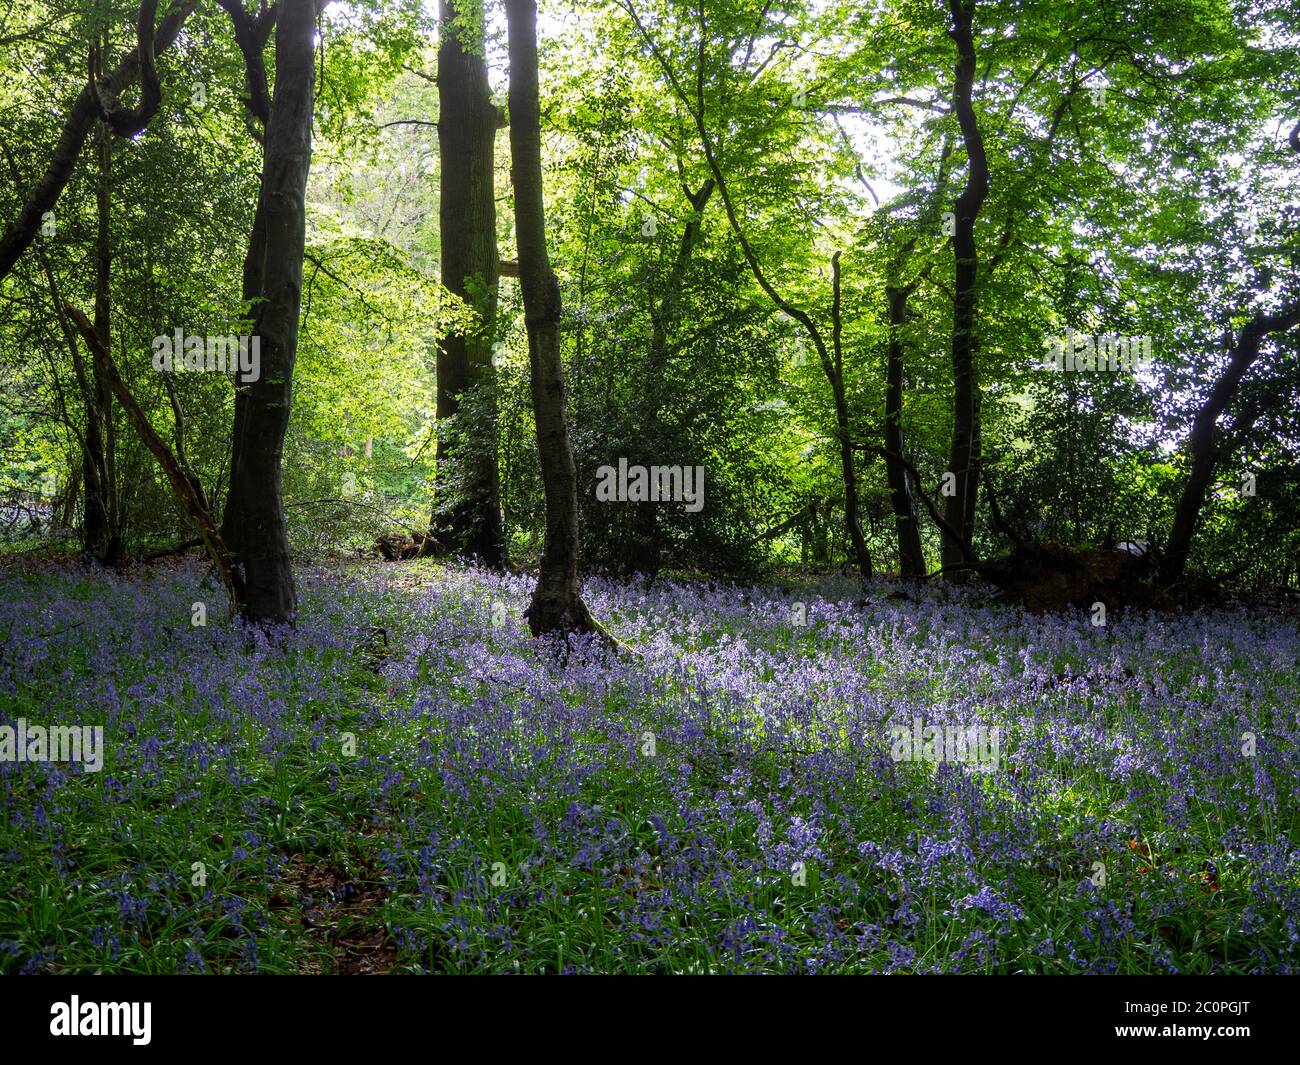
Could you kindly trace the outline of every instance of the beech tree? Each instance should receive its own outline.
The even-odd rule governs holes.
[[[501,567],[506,559],[500,510],[495,385],[492,359],[495,336],[499,262],[496,233],[494,143],[502,117],[492,101],[484,47],[485,20],[481,0],[440,0],[440,44],[438,55],[441,280],[444,287],[467,304],[475,318],[467,328],[446,333],[440,340],[437,362],[438,477],[432,535],[440,546],[481,559],[486,565]],[[450,438],[443,424],[461,413],[465,420]]]
[[[279,11],[275,33],[275,78],[265,137],[265,158],[253,243],[261,245],[256,281],[258,289],[252,311],[252,334],[261,338],[260,376],[237,382],[246,406],[235,427],[230,489],[240,530],[235,556],[242,568],[245,593],[244,614],[255,622],[286,623],[295,620],[297,602],[286,534],[281,482],[282,451],[291,408],[293,371],[299,332],[306,220],[305,211],[306,187],[311,160],[314,107],[316,0],[278,0]]]
[[[983,137],[971,97],[977,68],[972,29],[977,3],[973,0],[949,0],[952,22],[949,32],[957,48],[952,105],[959,124],[967,158],[966,183],[954,206],[953,252],[955,269],[952,305],[953,426],[948,471],[955,479],[955,491],[948,496],[945,510],[946,524],[959,534],[960,541],[945,533],[943,556],[945,565],[955,565],[970,558],[981,467],[981,419],[980,388],[975,364],[977,283],[979,276],[979,256],[975,233],[976,222],[989,191],[990,178]]]
[[[510,64],[509,89],[511,164],[519,270],[529,348],[530,385],[545,503],[545,536],[538,576],[527,614],[533,636],[600,631],[581,596],[578,568],[578,532],[577,479],[567,426],[563,374],[560,352],[561,293],[547,250],[542,173],[535,0],[506,0]]]

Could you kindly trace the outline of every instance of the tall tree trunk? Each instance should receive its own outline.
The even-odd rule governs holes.
[[[84,512],[82,534],[84,554],[108,564],[110,553],[111,526],[108,499],[108,478],[104,453],[104,418],[105,408],[103,375],[97,362],[92,362],[91,379],[82,386],[86,413],[86,432],[83,445]],[[98,222],[94,324],[95,333],[105,348],[109,348],[108,319],[106,311],[109,261],[106,252],[106,219],[108,194],[106,170],[101,141],[96,191]]]
[[[236,41],[244,60],[248,93],[244,100],[250,130],[264,150],[266,129],[270,120],[271,104],[264,59],[264,49],[278,17],[280,6],[274,5],[253,16],[242,5],[242,0],[217,0],[232,20]],[[242,478],[237,475],[243,461],[243,443],[250,396],[248,390],[237,387],[232,428],[230,475],[220,534],[236,562],[242,554],[246,521]],[[243,267],[242,296],[245,316],[251,328],[261,296],[266,234],[264,200],[259,192]],[[263,149],[263,168],[259,189],[266,183],[265,154]]]
[[[236,561],[242,557],[246,522],[244,492],[245,480],[239,475],[244,459],[245,426],[251,395],[249,389],[236,387],[232,432],[230,476],[221,529],[222,536]],[[258,302],[261,296],[263,259],[265,251],[265,226],[264,201],[259,193],[243,269],[242,300],[249,329],[253,329]],[[261,183],[266,180],[265,165]]]
[[[254,240],[262,240],[261,266],[251,268],[260,278],[260,294],[254,309],[253,335],[260,337],[260,376],[254,381],[245,378],[239,382],[245,405],[236,427],[231,493],[237,504],[239,551],[245,586],[244,616],[258,623],[293,623],[296,611],[296,595],[288,551],[281,488],[281,458],[290,412],[292,378],[298,335],[305,240],[305,193],[310,165],[314,93],[314,44],[316,8],[315,0],[280,0],[276,41],[275,87],[265,139],[265,154]]]
[[[902,460],[905,455],[905,442],[901,419],[903,403],[903,351],[901,332],[906,320],[908,299],[915,287],[914,283],[906,286],[887,285],[888,325],[884,437],[885,462],[897,534],[901,575],[906,578],[919,578],[927,575],[918,519],[905,465]]]
[[[86,550],[106,566],[120,561],[122,548],[116,479],[116,437],[113,412],[113,393],[100,363],[96,360],[93,364],[93,382],[87,407],[86,463],[82,467],[87,474],[93,466],[94,480],[86,479],[84,541]],[[108,127],[101,124],[97,138],[97,172],[96,189],[97,229],[94,322],[95,333],[106,350],[111,350],[111,139]]]
[[[440,0],[441,40],[438,57],[441,277],[443,286],[464,300],[475,311],[476,319],[467,332],[450,334],[441,341],[437,358],[437,501],[432,522],[433,537],[441,547],[476,556],[489,567],[504,567],[506,559],[500,508],[495,381],[492,359],[499,270],[494,192],[494,145],[499,115],[492,102],[485,58],[483,0]],[[442,423],[463,411],[471,415],[469,424],[460,424],[454,441],[442,431]],[[452,478],[453,464],[459,465],[459,476]],[[443,501],[448,494],[454,495],[449,508]],[[462,402],[471,393],[476,402]]]
[[[546,248],[540,136],[535,0],[505,0],[508,23],[511,167],[520,276],[529,346],[532,396],[546,511],[545,541],[538,579],[528,611],[529,627],[535,636],[547,633],[589,632],[598,629],[580,595],[578,572],[578,518],[576,474],[567,428],[559,336],[562,297]]]
[[[954,23],[948,32],[957,46],[953,108],[959,123],[968,158],[967,182],[955,205],[953,241],[955,268],[953,299],[952,358],[954,393],[954,423],[948,470],[955,475],[955,493],[946,499],[946,523],[961,535],[960,544],[944,534],[942,556],[944,566],[955,565],[969,557],[972,545],[981,463],[980,418],[980,393],[974,365],[976,303],[979,262],[974,225],[989,191],[989,173],[982,136],[973,107],[972,94],[976,65],[972,31],[975,0],[948,0]],[[967,571],[954,571],[949,578],[962,579]]]
[[[1177,508],[1169,542],[1159,568],[1158,578],[1161,585],[1168,588],[1178,583],[1183,575],[1200,512],[1213,477],[1216,464],[1231,448],[1220,446],[1217,431],[1217,420],[1227,411],[1243,379],[1257,359],[1263,341],[1271,334],[1285,331],[1300,323],[1300,305],[1292,305],[1275,314],[1257,312],[1243,329],[1230,353],[1228,365],[1213,386],[1208,397],[1196,415],[1188,442],[1190,469]],[[1249,425],[1234,426],[1234,436],[1239,440]]]

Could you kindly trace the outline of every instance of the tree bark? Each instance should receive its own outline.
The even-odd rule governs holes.
[[[1225,413],[1236,394],[1240,383],[1256,361],[1263,341],[1271,334],[1285,331],[1300,323],[1300,305],[1293,305],[1275,314],[1257,312],[1243,329],[1231,351],[1227,367],[1217,380],[1195,418],[1188,442],[1190,469],[1177,507],[1169,541],[1158,571],[1158,582],[1167,589],[1178,583],[1183,575],[1197,523],[1217,462],[1231,450],[1220,446],[1217,430],[1218,419]]]
[[[917,515],[906,468],[900,458],[906,454],[901,417],[903,404],[903,353],[901,330],[906,321],[908,300],[915,287],[914,283],[906,286],[887,285],[886,290],[888,309],[888,328],[884,435],[885,463],[897,533],[901,576],[908,578],[922,578],[927,574]]]
[[[250,399],[250,390],[236,387],[232,433],[230,477],[222,523],[222,535],[235,558],[239,559],[243,552],[244,531],[246,524],[244,493],[244,481],[238,474],[244,460],[245,427]],[[259,193],[243,269],[242,298],[246,319],[251,329],[261,296],[263,259],[265,250],[265,226],[264,201]],[[263,185],[266,178],[264,162]]]
[[[842,471],[845,489],[845,515],[846,527],[859,571],[864,581],[872,578],[872,564],[861,525],[853,449],[851,445],[849,416],[843,369],[840,251],[832,255],[832,339],[833,361],[830,378],[835,406]]]
[[[122,554],[120,518],[116,480],[116,437],[113,412],[113,394],[101,363],[96,359],[92,365],[93,384],[87,395],[87,427],[83,473],[86,485],[83,542],[86,552],[106,566],[119,562]],[[111,350],[111,142],[108,126],[101,126],[98,134],[96,195],[97,227],[94,325],[95,333],[106,350]]]
[[[497,300],[499,259],[496,237],[494,146],[499,114],[492,102],[483,42],[484,20],[481,0],[440,0],[441,39],[438,58],[441,284],[472,307],[477,319],[467,331],[444,336],[437,355],[437,415],[438,423],[436,503],[431,525],[432,537],[443,548],[474,556],[495,569],[507,563],[500,508],[495,381],[492,358]],[[442,431],[443,424],[463,410],[470,423],[458,425],[455,441]],[[477,402],[462,402],[472,394]],[[452,495],[449,508],[442,500]]]
[[[535,0],[507,0],[511,163],[520,280],[529,345],[532,396],[546,512],[544,545],[538,579],[527,614],[532,635],[597,631],[597,627],[581,597],[578,573],[578,518],[576,474],[567,428],[559,336],[561,297],[557,279],[551,267],[546,246],[539,115]]]
[[[946,523],[960,533],[961,543],[956,543],[945,533],[941,555],[945,567],[959,563],[971,554],[981,461],[980,420],[980,392],[974,364],[977,285],[979,262],[974,225],[989,191],[989,173],[982,136],[971,99],[976,67],[972,30],[975,0],[949,0],[953,23],[949,33],[957,47],[953,104],[968,156],[967,184],[955,203],[953,240],[955,269],[953,300],[952,363],[954,391],[954,426],[949,458],[949,471],[955,475],[955,493],[947,498]],[[963,571],[951,571],[951,579],[960,579]]]
[[[270,119],[271,105],[263,52],[279,13],[278,3],[263,10],[255,17],[243,8],[241,0],[217,0],[233,21],[236,42],[244,59],[248,96],[245,100],[249,130],[258,142],[265,148],[265,131]],[[222,520],[221,534],[236,561],[242,556],[246,521],[242,478],[236,475],[244,460],[242,444],[246,437],[245,427],[250,396],[246,389],[237,389],[232,427],[230,477]],[[262,294],[262,277],[265,248],[265,218],[263,197],[259,194],[250,231],[248,248],[243,266],[242,297],[245,315],[251,326]],[[264,152],[261,184],[265,185],[266,177]],[[261,134],[253,127],[255,122],[261,125]]]
[[[260,338],[260,377],[238,380],[244,401],[242,416],[238,416],[233,450],[231,496],[237,503],[233,520],[240,524],[238,557],[245,583],[244,617],[259,624],[294,622],[296,611],[296,594],[288,551],[281,486],[281,460],[291,405],[292,378],[298,336],[305,241],[305,194],[310,165],[314,94],[314,42],[316,7],[314,0],[280,0],[276,41],[275,87],[265,138],[264,165],[253,242],[262,242],[261,255],[246,263],[245,285],[261,283],[254,310],[253,335]]]

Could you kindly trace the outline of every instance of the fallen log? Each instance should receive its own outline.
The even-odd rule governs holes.
[[[425,548],[427,537],[419,532],[413,532],[406,536],[382,535],[375,540],[375,550],[387,561],[410,560],[420,557]]]
[[[203,546],[203,540],[199,538],[193,538],[182,542],[173,547],[158,550],[147,554],[140,557],[139,562],[147,563],[182,554],[196,547]]]
[[[1077,550],[1049,543],[1019,545],[1008,555],[984,561],[963,563],[962,568],[970,569],[1009,598],[1036,614],[1074,607],[1089,609],[1097,603],[1104,604],[1108,612],[1126,609],[1167,609],[1173,606],[1168,596],[1151,583],[1152,565],[1148,557],[1106,547]]]

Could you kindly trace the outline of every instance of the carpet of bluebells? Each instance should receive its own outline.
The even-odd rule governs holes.
[[[1128,615],[1094,628],[1088,613],[1032,617],[964,589],[872,587],[735,588],[693,583],[586,583],[587,602],[629,648],[617,654],[588,643],[539,650],[521,619],[531,580],[427,563],[325,567],[299,573],[300,624],[271,641],[230,621],[198,564],[111,573],[18,561],[0,572],[0,724],[103,724],[108,754],[99,774],[74,763],[0,764],[0,972],[813,972],[1288,972],[1300,969],[1300,626],[1295,618],[1233,609],[1181,617]],[[999,766],[893,760],[888,728],[919,716],[928,724],[1001,728]],[[207,626],[192,626],[192,605],[207,602]]]

